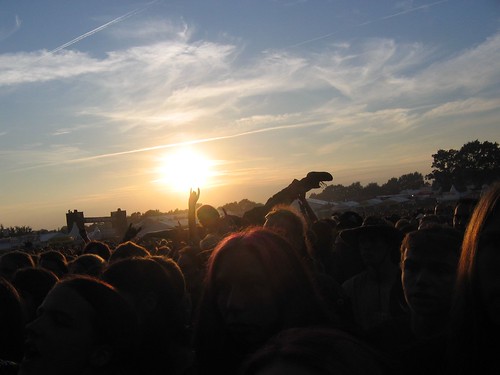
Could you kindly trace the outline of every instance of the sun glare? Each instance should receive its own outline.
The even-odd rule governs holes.
[[[213,162],[200,153],[190,149],[183,149],[173,153],[164,155],[161,159],[158,171],[158,182],[169,187],[176,192],[189,192],[190,189],[202,188],[209,184],[209,180],[212,175]]]

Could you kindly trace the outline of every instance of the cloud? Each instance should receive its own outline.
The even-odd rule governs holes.
[[[145,22],[142,20],[130,20],[125,24],[114,27],[107,30],[107,34],[120,41],[121,40],[135,41],[139,42],[144,41],[150,42],[152,40],[173,40],[186,43],[191,39],[196,30],[196,29],[188,25],[184,20],[174,21],[166,19],[152,19]]]
[[[458,101],[447,102],[427,112],[423,116],[423,118],[435,118],[447,116],[461,116],[475,114],[492,110],[496,110],[500,108],[500,99],[498,98],[490,99],[477,97]]]
[[[158,150],[192,142],[201,143],[240,139],[268,132],[279,132],[280,140],[293,150],[305,133],[315,148],[312,154],[327,155],[385,136],[404,134],[427,119],[455,113],[476,113],[493,109],[498,103],[487,95],[488,89],[497,84],[500,76],[499,65],[490,63],[499,59],[500,38],[497,33],[475,47],[437,61],[436,46],[428,46],[421,43],[400,43],[393,39],[375,38],[361,40],[339,41],[317,53],[281,51],[268,52],[250,60],[240,58],[241,46],[200,40],[191,42],[187,26],[158,21],[158,32],[170,35],[170,39],[108,52],[104,57],[98,58],[82,52],[64,50],[51,54],[46,51],[0,55],[0,86],[35,83],[66,82],[71,84],[73,102],[66,103],[84,124],[56,126],[52,134],[68,142],[69,148],[39,150],[36,157],[30,158],[42,165],[71,161],[88,163]],[[91,126],[96,127],[97,141],[81,146],[72,138],[66,138],[70,133],[85,136]],[[481,92],[485,95],[475,99],[470,96]],[[156,32],[154,26],[143,35]]]
[[[84,53],[73,51],[62,51],[57,54],[51,54],[47,51],[40,51],[38,52],[28,53],[4,54],[0,55],[0,86],[10,86],[29,83],[47,82],[57,80],[66,79],[79,76],[83,74],[97,73],[109,70],[111,62],[101,61],[92,58]]]

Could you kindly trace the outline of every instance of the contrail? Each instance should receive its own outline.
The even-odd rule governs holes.
[[[395,17],[405,14],[413,12],[419,10],[432,7],[436,5],[438,5],[442,3],[448,2],[450,0],[442,0],[433,3],[427,4],[413,8],[403,11],[374,20],[365,22],[358,25],[356,26],[363,26],[383,20],[389,19]]]
[[[236,138],[244,136],[267,132],[288,129],[322,125],[324,121],[313,122],[297,124],[277,126],[270,128],[266,128],[244,132],[236,134],[223,136],[206,138],[197,140],[182,142],[160,145],[150,147],[131,150],[113,153],[97,155],[93,156],[65,161],[64,163],[76,163],[124,155],[144,152],[189,145],[211,142],[221,140]]]
[[[13,170],[12,172],[17,172],[29,170],[60,165],[80,163],[83,162],[132,154],[158,150],[204,143],[241,137],[266,132],[313,126],[320,126],[325,124],[324,121],[312,121],[303,123],[288,125],[277,126],[270,128],[266,128],[239,133],[230,135],[200,139],[191,141],[166,144],[118,152],[98,155],[75,159],[42,164]]]
[[[441,0],[436,2],[419,6],[403,11],[373,20],[362,23],[352,26],[353,27],[359,27],[371,24],[377,22],[395,17],[406,14],[423,9],[432,7],[450,1],[448,0]],[[285,48],[292,48],[300,46],[320,40],[328,38],[338,33],[340,31],[336,31],[331,33],[320,36],[291,45]]]
[[[98,32],[103,30],[112,25],[120,22],[130,17],[142,12],[148,8],[159,1],[157,0],[148,3],[144,6],[131,11],[104,24],[86,33],[81,35],[66,43],[60,46],[59,46],[52,50],[48,51],[48,54],[53,54],[82,40]]]

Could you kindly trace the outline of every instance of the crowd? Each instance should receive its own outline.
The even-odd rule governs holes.
[[[327,172],[312,172],[272,196],[265,204],[239,217],[225,214],[206,204],[197,206],[201,191],[189,192],[189,235],[180,237],[169,230],[138,237],[139,230],[131,226],[119,244],[89,240],[83,226],[80,231],[85,241],[83,248],[15,250],[0,256],[0,374],[86,374],[163,374],[186,375],[219,374],[263,375],[276,374],[481,374],[500,373],[500,363],[497,359],[500,328],[500,183],[494,184],[477,200],[459,200],[450,215],[437,204],[434,212],[423,216],[409,215],[404,217],[362,216],[355,212],[332,213],[330,218],[318,219],[305,198],[308,191],[333,178]]]

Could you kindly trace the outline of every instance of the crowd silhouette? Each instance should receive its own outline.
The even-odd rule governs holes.
[[[81,247],[37,248],[10,251],[0,256],[0,374],[43,375],[169,374],[182,375],[224,374],[260,375],[279,374],[433,374],[500,373],[500,363],[496,357],[500,344],[500,182],[491,185],[478,200],[461,199],[450,209],[439,205],[425,215],[413,213],[403,216],[362,215],[352,211],[333,213],[329,218],[318,219],[305,198],[307,192],[333,179],[328,172],[311,172],[270,197],[267,203],[239,217],[222,212],[205,203],[197,208],[200,190],[188,193],[189,229],[184,235],[174,230],[139,236],[140,228],[130,227],[120,243],[90,240],[82,226],[80,232],[84,241]]]

